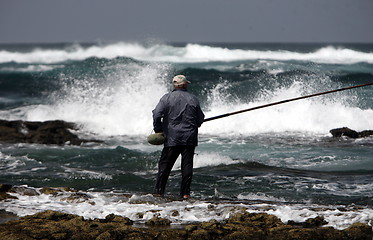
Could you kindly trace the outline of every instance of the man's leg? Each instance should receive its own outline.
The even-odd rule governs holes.
[[[182,152],[181,151],[182,157],[181,163],[182,179],[180,193],[181,197],[183,197],[187,195],[189,198],[190,192],[190,188],[192,180],[193,172],[193,160],[194,156],[195,146],[184,146]]]
[[[180,152],[176,147],[164,147],[158,164],[158,173],[156,182],[155,187],[155,192],[156,194],[160,194],[162,196],[164,195],[167,182],[168,179],[173,166]]]

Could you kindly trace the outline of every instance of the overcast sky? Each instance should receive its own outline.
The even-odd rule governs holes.
[[[90,42],[103,41],[143,41],[149,39],[155,39],[168,42],[364,42],[373,43],[373,0],[145,0],[0,0],[0,43]]]

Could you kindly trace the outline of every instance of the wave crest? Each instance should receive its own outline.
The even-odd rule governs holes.
[[[294,51],[282,50],[267,50],[237,49],[188,43],[184,46],[175,46],[167,44],[155,44],[147,46],[139,43],[118,42],[118,43],[103,45],[93,45],[86,47],[77,44],[61,49],[36,48],[25,52],[10,51],[4,50],[0,51],[0,63],[14,62],[19,63],[46,63],[44,64],[58,63],[73,60],[83,60],[92,57],[112,59],[118,57],[128,57],[143,61],[155,61],[179,63],[202,62],[207,62],[220,61],[224,62],[244,60],[254,60],[307,61],[319,63],[334,64],[350,64],[362,62],[373,63],[373,53],[369,52],[363,52],[345,48],[338,48],[331,46],[323,47],[315,51],[306,53]]]

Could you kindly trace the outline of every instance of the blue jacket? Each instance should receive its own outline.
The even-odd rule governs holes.
[[[197,97],[190,93],[185,89],[176,88],[171,92],[164,95],[160,100],[153,112],[153,126],[155,132],[163,132],[166,138],[164,146],[174,146],[187,145],[198,146],[198,129],[202,124],[204,120],[204,115],[200,107]]]

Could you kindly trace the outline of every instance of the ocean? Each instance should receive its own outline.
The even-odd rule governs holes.
[[[329,133],[330,129],[345,127],[358,131],[373,130],[373,85],[281,104],[206,122],[199,128],[199,145],[196,149],[192,187],[192,199],[185,201],[177,199],[181,179],[180,158],[176,163],[169,179],[165,198],[152,196],[157,169],[157,163],[162,147],[148,144],[146,138],[152,131],[152,111],[162,95],[171,90],[171,79],[176,74],[184,74],[192,82],[188,89],[199,98],[206,118],[288,99],[351,86],[373,82],[373,44],[222,44],[182,43],[175,44],[150,41],[82,44],[76,43],[46,44],[0,44],[0,119],[33,121],[62,120],[76,123],[80,128],[74,132],[83,138],[103,140],[103,143],[85,143],[80,146],[0,143],[0,182],[39,192],[42,187],[69,187],[75,189],[88,200],[66,201],[67,192],[51,195],[20,192],[12,193],[17,199],[0,202],[0,209],[22,217],[49,209],[76,214],[89,218],[102,218],[111,213],[127,217],[140,223],[156,215],[170,219],[176,225],[213,219],[224,220],[235,211],[264,212],[278,216],[285,224],[288,220],[301,221],[322,215],[331,227],[342,229],[356,222],[371,223],[373,219],[373,136],[355,139],[345,137],[335,138]]]

